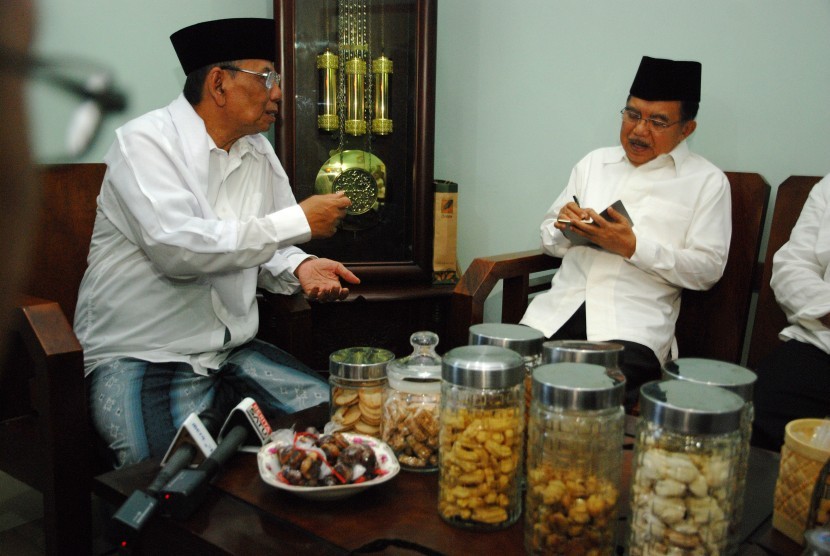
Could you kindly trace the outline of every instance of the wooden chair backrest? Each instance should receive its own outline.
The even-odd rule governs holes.
[[[40,167],[40,174],[43,190],[42,211],[34,247],[29,276],[24,293],[58,302],[71,324],[73,319],[80,282],[86,269],[88,252],[94,224],[98,196],[106,167],[103,163],[77,163],[75,164],[49,165]]]
[[[752,277],[757,263],[770,187],[759,173],[726,172],[731,186],[733,231],[728,263],[723,278],[712,290],[705,292],[685,292],[678,321],[678,341],[681,357],[694,356],[740,362],[752,291]],[[531,274],[558,268],[560,260],[536,250],[475,259],[456,285],[452,300],[452,320],[446,349],[467,343],[469,325],[483,322],[485,301],[500,280],[503,284],[502,322],[517,323],[523,315],[530,294],[545,288],[550,284],[532,285]]]
[[[755,173],[726,172],[731,188],[733,228],[727,264],[721,280],[710,289],[705,291],[684,290],[675,334],[677,339],[680,357],[700,357],[731,362],[739,365],[741,361],[752,296],[753,275],[758,262],[770,187],[761,175]]]
[[[788,241],[791,232],[814,185],[821,180],[821,176],[790,176],[778,187],[767,246],[758,291],[758,297],[747,359],[747,366],[754,370],[764,357],[771,352],[773,348],[779,344],[778,333],[787,326],[786,316],[777,303],[770,285],[773,255]]]

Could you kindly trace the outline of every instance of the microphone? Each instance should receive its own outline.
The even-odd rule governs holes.
[[[223,465],[241,448],[245,450],[258,449],[266,442],[270,435],[271,428],[257,404],[252,398],[248,397],[241,401],[232,411],[219,433],[219,441],[215,450],[195,469],[183,469],[164,486],[159,497],[163,513],[177,519],[185,519],[193,513],[207,495],[209,483]]]
[[[182,424],[161,463],[162,467],[151,484],[144,490],[136,490],[112,516],[106,536],[121,549],[129,548],[138,537],[144,526],[155,513],[159,506],[158,498],[159,492],[170,480],[176,474],[189,465],[200,463],[213,453],[217,446],[212,435],[216,434],[221,421],[214,410],[209,409],[198,415],[192,412]]]

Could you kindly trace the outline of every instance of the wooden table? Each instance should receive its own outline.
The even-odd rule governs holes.
[[[259,477],[254,454],[237,454],[214,481],[214,487],[204,505],[190,519],[179,522],[157,516],[142,534],[142,553],[153,554],[338,554],[379,552],[368,548],[391,544],[382,554],[399,553],[408,542],[417,550],[403,550],[404,554],[496,554],[501,555],[523,554],[523,520],[502,531],[482,533],[452,527],[441,520],[437,512],[437,474],[402,472],[391,481],[344,500],[325,502],[305,500],[267,485]],[[800,554],[800,547],[770,527],[772,492],[777,474],[778,457],[774,453],[753,450],[750,462],[743,536],[747,539],[741,548],[741,555]],[[97,493],[114,504],[120,504],[133,490],[148,485],[158,470],[157,463],[145,462],[125,470],[101,475],[95,480]],[[629,475],[630,450],[626,450],[626,482]]]

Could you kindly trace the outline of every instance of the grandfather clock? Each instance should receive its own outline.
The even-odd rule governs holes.
[[[390,349],[400,357],[410,353],[409,335],[418,330],[431,330],[444,336],[452,286],[432,286],[434,124],[436,37],[436,0],[274,0],[274,14],[278,45],[277,71],[281,72],[283,97],[275,133],[275,147],[299,201],[316,193],[345,191],[353,203],[339,231],[332,238],[312,241],[302,246],[308,253],[341,261],[363,280],[347,301],[333,304],[311,303],[311,365],[324,369],[331,351],[360,344]]]

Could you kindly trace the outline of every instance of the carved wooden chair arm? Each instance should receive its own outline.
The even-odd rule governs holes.
[[[466,344],[469,326],[483,322],[484,310],[484,303],[499,281],[503,281],[502,322],[509,323],[518,323],[526,309],[529,295],[548,288],[548,283],[537,285],[531,284],[531,274],[552,270],[559,267],[561,260],[537,250],[516,252],[474,259],[462,276],[452,293],[449,347],[454,347]]]

